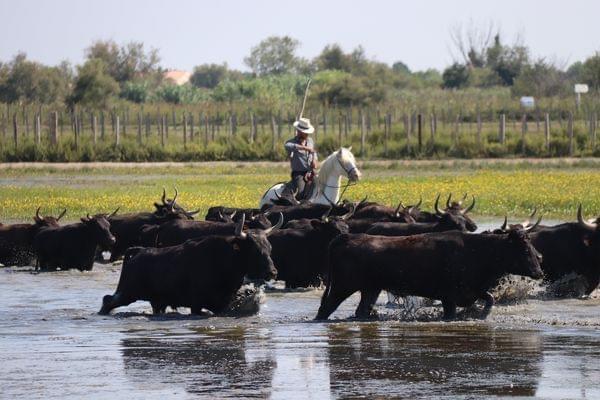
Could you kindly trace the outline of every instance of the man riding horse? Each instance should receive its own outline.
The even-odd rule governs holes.
[[[316,150],[314,148],[314,142],[310,136],[315,130],[311,124],[309,119],[300,117],[293,125],[296,130],[295,137],[286,141],[284,147],[290,159],[291,173],[291,181],[286,186],[285,195],[292,196],[295,194],[297,200],[302,200],[310,197],[310,193],[312,189],[312,185],[315,175],[315,170],[318,166],[318,159]]]

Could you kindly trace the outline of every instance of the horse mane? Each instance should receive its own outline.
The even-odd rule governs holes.
[[[337,156],[338,150],[336,150],[327,157],[321,164],[319,170],[319,175],[326,177],[330,176],[335,166],[336,159],[335,159]]]

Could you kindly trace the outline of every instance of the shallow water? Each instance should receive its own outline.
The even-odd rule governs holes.
[[[472,320],[444,323],[434,318],[429,322],[402,322],[390,317],[373,323],[348,320],[358,302],[357,295],[346,301],[329,322],[312,322],[320,301],[321,290],[287,293],[267,293],[260,315],[244,318],[199,318],[172,313],[160,318],[150,316],[150,305],[142,302],[120,309],[112,316],[97,316],[103,294],[113,293],[121,266],[97,265],[91,273],[80,273],[75,271],[33,274],[25,269],[0,268],[0,398],[191,398],[344,398],[357,396],[403,398],[484,398],[489,397],[600,398],[600,299],[551,301],[531,300],[515,306],[496,306],[486,321]],[[383,313],[395,313],[383,307],[384,296],[378,309]]]

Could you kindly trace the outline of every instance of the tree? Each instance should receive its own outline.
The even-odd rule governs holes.
[[[205,64],[196,66],[189,82],[194,86],[213,89],[223,80],[229,76],[228,72],[227,63],[222,64]]]
[[[409,68],[405,63],[401,61],[396,61],[398,62],[393,63],[392,68],[393,71],[397,73],[408,74],[412,73],[411,72]]]
[[[300,44],[299,41],[288,36],[281,37],[275,36],[271,36],[261,42],[256,46],[251,49],[251,54],[243,60],[251,68],[254,73],[258,75],[281,74],[289,72],[296,72],[296,67],[299,61],[295,53]]]
[[[543,59],[540,59],[532,65],[526,65],[515,80],[512,89],[513,96],[521,96],[525,95],[534,96],[538,98],[542,97],[555,96],[559,94],[566,89],[567,83],[567,78],[566,73],[562,72],[555,66],[547,62]]]
[[[467,85],[469,78],[469,69],[464,65],[457,63],[455,63],[445,69],[442,75],[443,83],[443,88],[459,88],[464,87]]]
[[[319,56],[316,57],[315,62],[318,70],[337,70],[349,72],[350,68],[348,56],[344,53],[341,47],[337,44],[332,44],[326,46],[322,51]]]
[[[600,52],[596,52],[594,55],[586,59],[583,64],[581,77],[585,83],[596,89],[600,88]]]
[[[34,102],[47,104],[59,101],[63,101],[67,93],[70,79],[68,68],[64,63],[57,67],[47,67],[35,62],[29,61],[24,53],[18,53],[10,63],[2,68],[0,83],[0,101],[11,103],[16,102],[34,103]]]
[[[106,66],[108,74],[121,84],[135,78],[144,77],[149,74],[159,72],[158,65],[160,61],[158,50],[152,49],[146,53],[143,42],[130,42],[120,47],[112,40],[106,41],[95,41],[86,51],[87,60],[98,59],[103,61]]]
[[[119,86],[115,79],[109,75],[106,64],[101,59],[96,58],[88,60],[84,65],[78,67],[78,72],[73,92],[69,99],[70,105],[79,104],[91,107],[99,107],[106,108],[113,97],[119,93]]]
[[[460,55],[464,64],[471,69],[483,67],[486,61],[485,57],[495,31],[497,31],[493,23],[489,23],[484,27],[475,26],[471,20],[466,28],[461,23],[453,27],[450,32],[450,38],[456,50]],[[455,60],[458,57],[454,56]]]
[[[512,47],[501,44],[500,33],[494,37],[494,45],[488,48],[486,54],[486,65],[497,73],[501,80],[502,84],[508,86],[512,86],[515,79],[521,71],[529,62],[529,51],[527,47],[521,44],[519,40],[515,41]]]

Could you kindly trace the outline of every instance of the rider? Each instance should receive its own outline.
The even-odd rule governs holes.
[[[298,200],[303,199],[305,195],[304,191],[307,183],[313,179],[315,170],[318,162],[317,153],[314,148],[314,143],[310,136],[315,130],[311,124],[309,119],[300,117],[293,125],[296,130],[295,137],[286,141],[284,146],[290,160],[291,166],[291,179],[290,189],[292,193],[296,192]]]

